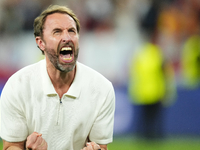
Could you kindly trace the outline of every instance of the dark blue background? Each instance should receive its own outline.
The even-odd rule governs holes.
[[[177,90],[177,98],[172,105],[171,105],[167,107],[163,107],[161,111],[163,119],[157,121],[163,121],[163,132],[166,134],[195,135],[200,135],[200,88],[196,89],[190,90],[180,88],[178,89]],[[137,123],[141,118],[140,114],[141,110],[141,108],[133,105],[130,100],[127,91],[127,87],[125,86],[123,87],[115,87],[116,95],[116,103],[115,124],[115,128],[114,133],[117,134],[128,133],[132,133],[136,132],[137,128]]]

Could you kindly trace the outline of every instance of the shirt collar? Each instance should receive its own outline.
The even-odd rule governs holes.
[[[47,72],[46,62],[45,58],[44,60],[41,61],[43,61],[41,70],[42,70],[43,85],[45,94],[49,96],[50,95],[57,95],[57,92],[55,90],[53,85]],[[75,77],[68,91],[64,95],[75,98],[78,98],[80,94],[80,84],[79,82],[80,78],[79,80],[80,73],[79,64],[77,61],[76,66],[76,72]]]

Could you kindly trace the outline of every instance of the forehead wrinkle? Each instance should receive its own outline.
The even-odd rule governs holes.
[[[55,13],[54,14],[48,15],[45,22],[44,26],[44,30],[47,27],[52,27],[53,29],[58,28],[75,28],[77,30],[76,28],[76,24],[72,17],[67,14]]]

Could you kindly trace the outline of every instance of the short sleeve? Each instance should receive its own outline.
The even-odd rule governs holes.
[[[111,86],[110,90],[107,95],[105,101],[102,106],[97,118],[95,121],[93,126],[89,135],[89,139],[99,144],[108,144],[112,142],[113,140],[113,135],[114,121],[115,103],[115,95],[113,86]]]
[[[0,102],[0,109],[1,113],[0,122],[1,126],[0,130],[1,138],[9,142],[17,142],[24,141],[26,138],[28,134],[27,126],[26,123],[25,116],[23,112],[22,107],[20,103],[20,95],[18,85],[11,83],[12,82],[8,80],[8,81],[4,87],[4,88],[1,95]]]

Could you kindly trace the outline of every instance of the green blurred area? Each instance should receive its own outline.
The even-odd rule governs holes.
[[[148,140],[136,138],[129,136],[123,136],[119,137],[114,137],[114,142],[108,145],[109,150],[200,150],[200,137],[173,137],[162,139],[152,140]],[[0,149],[2,149],[2,141],[0,141]]]
[[[131,137],[121,136],[123,137],[115,137],[113,143],[109,144],[108,148],[110,149],[108,150],[200,150],[200,137],[172,137],[163,139],[159,139],[149,140],[142,139]]]

